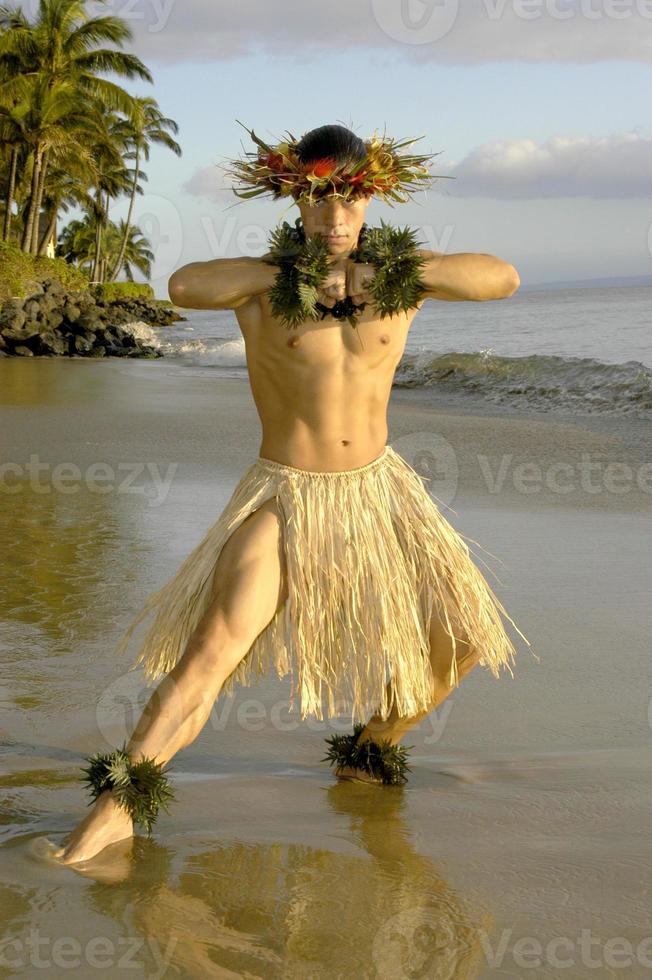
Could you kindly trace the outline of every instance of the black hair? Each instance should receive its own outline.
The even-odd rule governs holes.
[[[311,130],[303,135],[297,144],[296,150],[300,161],[304,164],[309,164],[319,159],[332,158],[338,163],[353,162],[361,160],[368,154],[364,143],[355,133],[343,126],[336,124],[327,124]]]

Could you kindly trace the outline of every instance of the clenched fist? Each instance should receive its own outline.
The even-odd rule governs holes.
[[[318,293],[319,301],[331,309],[337,301],[343,300],[348,294],[356,305],[369,301],[373,298],[369,286],[375,275],[375,269],[371,264],[357,263],[348,259],[340,266],[336,266],[328,276]]]

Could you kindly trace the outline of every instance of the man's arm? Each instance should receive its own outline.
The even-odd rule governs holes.
[[[278,272],[278,267],[265,264],[260,258],[244,257],[237,257],[190,263],[175,271],[168,281],[168,292],[173,303],[183,308],[200,309],[234,309],[249,301],[252,297],[269,289],[272,285]]]
[[[428,259],[421,272],[420,277],[427,287],[424,298],[429,298],[448,301],[483,301],[507,298],[515,293],[520,284],[520,278],[514,266],[492,255],[483,253],[462,253],[446,254],[420,249],[420,254]]]

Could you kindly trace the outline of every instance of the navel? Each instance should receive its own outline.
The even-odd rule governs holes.
[[[341,441],[342,445],[346,446],[350,444],[350,440],[342,439]]]

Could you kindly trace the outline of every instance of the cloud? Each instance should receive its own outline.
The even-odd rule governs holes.
[[[263,52],[304,64],[319,54],[350,49],[391,54],[401,60],[456,64],[477,64],[506,61],[587,63],[615,59],[649,63],[652,52],[652,0],[352,0],[329,0],[328,4],[311,0],[139,0],[109,0],[102,4],[88,0],[89,11],[94,15],[113,13],[125,19],[133,29],[132,50],[143,58],[167,62],[227,60]],[[22,6],[32,14],[38,0],[23,0]]]
[[[437,182],[434,186],[454,196],[501,198],[551,198],[584,196],[596,198],[618,198],[649,197],[652,181],[652,138],[626,132],[599,139],[579,136],[556,136],[544,143],[529,139],[492,142],[479,146],[459,162],[449,160],[445,168],[439,167],[438,172],[444,172],[457,179]]]
[[[239,200],[233,192],[229,180],[224,173],[223,168],[218,164],[198,168],[183,185],[181,189],[191,196],[207,199],[216,203],[233,203]]]
[[[431,166],[432,173],[447,176],[433,184],[433,191],[459,197],[481,197],[503,199],[562,198],[566,197],[619,198],[649,197],[652,180],[652,139],[632,132],[600,138],[577,136],[557,136],[543,143],[528,138],[482,144],[459,161],[449,160],[443,163],[438,159]],[[190,195],[227,205],[238,201],[231,188],[231,182],[219,162],[196,170],[181,188]]]

